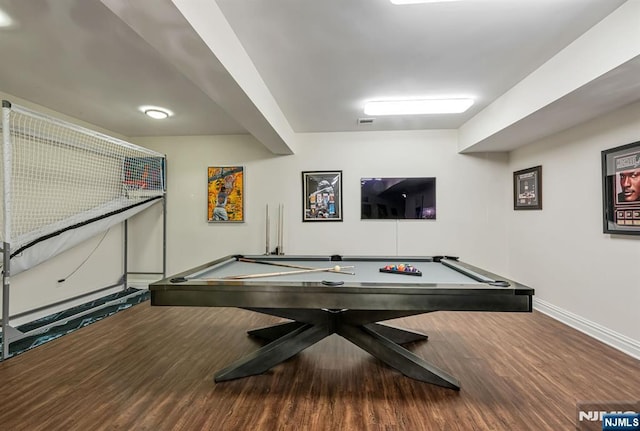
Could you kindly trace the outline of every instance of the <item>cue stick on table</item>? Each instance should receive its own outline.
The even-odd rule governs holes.
[[[314,267],[303,266],[290,264],[274,262],[255,260],[240,257],[236,259],[241,262],[254,263],[284,267],[300,269],[313,270],[318,269]],[[343,273],[347,274],[352,275],[354,274],[352,272],[334,271],[330,271],[333,272]],[[341,266],[341,268],[352,268],[355,266]]]
[[[287,271],[279,272],[267,273],[255,274],[243,275],[231,276],[221,277],[224,279],[244,279],[255,278],[276,276],[307,273],[316,272],[338,272],[332,268],[319,268],[304,270]],[[355,273],[342,272],[340,271],[339,273],[346,273],[351,275],[355,275]]]

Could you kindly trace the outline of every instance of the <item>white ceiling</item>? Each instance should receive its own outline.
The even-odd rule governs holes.
[[[275,153],[291,153],[297,133],[378,130],[459,129],[623,4],[625,0],[474,0],[395,7],[386,0],[41,0],[0,0],[0,8],[17,21],[16,26],[0,30],[0,91],[129,137],[251,133]],[[477,150],[509,150],[543,136],[540,130],[557,131],[640,99],[640,61],[634,59],[550,103],[478,146]],[[375,118],[372,125],[358,125],[365,100],[409,96],[473,96],[477,103],[464,114]],[[136,109],[141,105],[161,105],[176,112],[169,120],[159,121],[145,117]]]

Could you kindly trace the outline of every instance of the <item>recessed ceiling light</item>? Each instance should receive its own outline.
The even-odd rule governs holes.
[[[377,116],[384,115],[408,115],[431,114],[443,114],[460,113],[464,112],[473,105],[474,101],[468,98],[453,98],[451,99],[420,99],[375,101],[367,102],[364,108],[364,113],[367,115]]]
[[[169,117],[168,113],[164,111],[153,109],[149,109],[145,111],[145,114],[152,118],[157,119],[164,119]]]
[[[173,115],[173,112],[165,108],[154,106],[142,106],[138,109],[148,116],[155,119],[165,119]]]
[[[413,4],[424,3],[437,3],[441,2],[460,1],[458,0],[390,0],[392,4],[399,5]]]
[[[12,25],[13,21],[9,15],[1,9],[0,10],[0,27],[8,27]]]

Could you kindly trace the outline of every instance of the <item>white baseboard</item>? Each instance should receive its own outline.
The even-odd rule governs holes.
[[[640,360],[640,341],[636,340],[616,332],[568,311],[537,298],[534,298],[533,308],[569,326],[635,358]]]

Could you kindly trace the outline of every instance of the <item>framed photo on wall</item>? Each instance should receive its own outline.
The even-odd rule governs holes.
[[[603,210],[603,229],[604,233],[628,235],[640,235],[640,141],[602,151]]]
[[[342,202],[342,171],[302,171],[302,178],[303,202],[303,222],[343,221]]]
[[[207,168],[207,222],[214,223],[244,222],[244,167],[240,166],[213,166]]]
[[[534,167],[513,172],[514,210],[542,210],[542,166],[536,166]]]

